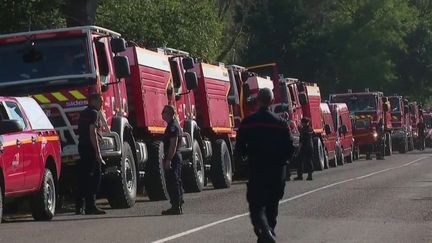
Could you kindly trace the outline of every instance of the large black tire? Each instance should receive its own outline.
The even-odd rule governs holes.
[[[351,149],[350,147],[348,156],[345,157],[346,162],[348,163],[352,163],[354,161],[352,147]]]
[[[343,153],[343,149],[342,147],[338,147],[336,151],[337,151],[337,162],[338,166],[341,166],[345,164],[345,159]]]
[[[336,150],[332,159],[330,159],[329,164],[331,167],[337,167],[337,155]]]
[[[222,139],[217,139],[213,144],[213,154],[211,160],[210,177],[212,181],[213,186],[217,189],[224,188],[228,188],[231,186],[232,178],[232,169],[231,156],[228,149],[226,142]]]
[[[120,176],[112,179],[108,183],[108,188],[106,188],[106,195],[109,203],[112,208],[130,208],[134,206],[136,200],[137,190],[137,172],[133,154],[132,150],[128,142],[123,142],[123,148],[122,157],[120,163]]]
[[[313,160],[314,170],[317,171],[322,171],[324,168],[324,149],[321,140],[318,138],[314,138],[313,141],[313,146],[314,151],[313,156]]]
[[[149,147],[149,159],[147,162],[145,170],[144,186],[148,196],[151,201],[166,200],[169,198],[168,192],[166,187],[165,172],[163,166],[163,161],[164,153],[163,142],[159,141],[151,143]]]
[[[408,150],[409,145],[408,144],[408,138],[404,138],[404,140],[402,144],[400,144],[399,149],[399,153],[401,153],[402,154],[407,152]]]
[[[190,163],[182,167],[182,177],[183,189],[187,192],[198,192],[202,191],[204,186],[205,180],[205,171],[202,153],[198,142],[194,139],[193,146],[193,151]]]
[[[411,135],[411,137],[409,137],[408,142],[408,151],[413,151],[414,149],[414,139]]]
[[[33,196],[31,206],[32,215],[34,219],[40,221],[44,221],[51,220],[55,214],[56,204],[56,183],[52,173],[47,167],[45,171],[41,187],[38,193]]]
[[[385,145],[385,156],[391,156],[392,154],[392,146],[391,135],[388,133],[386,133],[385,138],[386,138]]]
[[[324,167],[325,169],[329,169],[330,168],[329,161],[328,151],[326,150],[325,149],[324,158]]]

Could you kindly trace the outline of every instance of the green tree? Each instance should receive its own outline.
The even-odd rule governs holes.
[[[126,38],[146,47],[158,47],[165,46],[187,51],[194,55],[211,61],[215,61],[222,47],[224,24],[219,18],[218,7],[215,1],[211,0],[131,0],[127,2],[121,2],[113,0],[104,0],[99,7],[96,23],[102,26],[106,26],[123,34]]]

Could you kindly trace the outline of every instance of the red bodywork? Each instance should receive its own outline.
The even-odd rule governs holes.
[[[336,145],[338,137],[338,131],[334,124],[332,114],[328,104],[326,103],[322,103],[320,104],[321,112],[321,118],[323,125],[322,124],[323,127],[328,126],[328,131],[325,130],[327,129],[323,129],[322,135],[321,135],[323,139],[323,143],[328,153],[328,157],[332,159],[335,158],[336,154]]]
[[[7,197],[13,197],[27,195],[37,192],[41,189],[42,182],[46,168],[50,168],[56,180],[60,179],[61,167],[61,160],[60,155],[61,151],[59,137],[47,118],[40,117],[44,113],[32,98],[25,98],[0,97],[0,116],[2,121],[11,120],[11,119],[20,120],[24,128],[22,131],[14,132],[4,132],[0,134],[0,147],[1,151],[0,158],[0,168],[4,181],[1,182],[4,187],[4,195]]]
[[[345,103],[329,103],[330,109],[335,128],[337,132],[338,141],[343,151],[345,157],[349,155],[352,150],[354,141],[353,138],[353,133],[352,126],[349,109]],[[346,128],[346,133],[341,132],[344,125]]]

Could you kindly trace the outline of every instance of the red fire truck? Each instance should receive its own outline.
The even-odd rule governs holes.
[[[335,128],[337,135],[337,140],[336,145],[339,157],[337,158],[339,163],[334,164],[343,164],[346,160],[346,162],[351,163],[354,159],[358,159],[358,153],[356,156],[354,153],[354,144],[353,133],[350,114],[347,105],[344,103],[329,103],[330,108]]]
[[[408,101],[401,96],[395,95],[388,97],[391,105],[392,125],[393,129],[392,138],[392,147],[402,153],[413,150],[414,146],[414,135],[411,123],[410,113],[409,110]]]
[[[352,116],[354,128],[355,153],[365,153],[367,159],[371,159],[371,154],[375,151],[377,159],[384,159],[384,155],[391,155],[392,151],[391,142],[391,135],[392,129],[390,107],[387,97],[384,97],[383,92],[370,92],[367,89],[365,92],[337,94],[330,94],[330,102],[335,103],[346,103]]]
[[[162,167],[163,151],[162,137],[165,126],[160,114],[164,105],[170,102],[176,105],[185,133],[184,138],[185,146],[184,151],[186,164],[193,165],[199,158],[200,150],[204,154],[202,161],[211,161],[211,165],[217,165],[214,158],[221,157],[226,161],[228,142],[219,139],[232,136],[227,125],[229,118],[221,118],[225,124],[215,124],[215,128],[221,128],[213,134],[205,134],[205,130],[214,127],[205,127],[200,135],[192,133],[201,130],[191,118],[200,115],[204,120],[202,124],[213,122],[213,118],[205,117],[209,109],[205,110],[205,98],[214,98],[212,105],[221,106],[227,111],[227,96],[230,85],[227,79],[207,80],[201,64],[193,64],[192,59],[187,58],[185,62],[175,67],[174,56],[165,54],[165,50],[152,51],[134,46],[126,47],[126,43],[119,34],[110,30],[93,26],[84,26],[69,28],[18,33],[0,36],[0,51],[4,57],[0,60],[2,67],[0,82],[1,92],[16,95],[32,95],[44,109],[61,137],[63,174],[61,180],[61,187],[64,191],[72,185],[73,169],[78,156],[77,148],[78,140],[76,131],[79,112],[85,108],[89,93],[101,93],[103,97],[102,120],[103,141],[101,145],[102,155],[107,164],[104,170],[103,186],[110,205],[117,208],[134,206],[138,185],[142,181],[150,200],[158,200],[167,198],[164,171]],[[213,169],[212,179],[229,178],[228,170],[219,170],[225,165],[219,165],[219,169]],[[176,75],[182,77],[183,86],[173,85],[172,77]],[[189,91],[197,88],[197,73],[201,82],[206,82],[204,90]],[[217,187],[229,186],[230,181],[225,179],[224,183],[213,183]],[[196,104],[189,100],[194,94],[201,96]],[[196,139],[201,150],[196,149]],[[202,111],[195,108],[198,103]]]

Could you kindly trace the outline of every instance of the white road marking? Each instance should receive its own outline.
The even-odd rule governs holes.
[[[355,180],[359,180],[392,170],[402,168],[413,164],[424,159],[432,157],[431,155],[426,157],[422,157],[399,166],[392,167],[361,176],[356,177],[349,179],[326,185],[316,189],[285,199],[280,201],[279,204],[283,204],[316,192],[326,189]],[[151,243],[162,243],[183,237],[184,236],[194,233],[213,226],[229,221],[231,221],[239,218],[244,217],[249,215],[249,213],[242,213],[244,214],[239,214],[231,217],[220,220],[188,230],[153,242]]]

